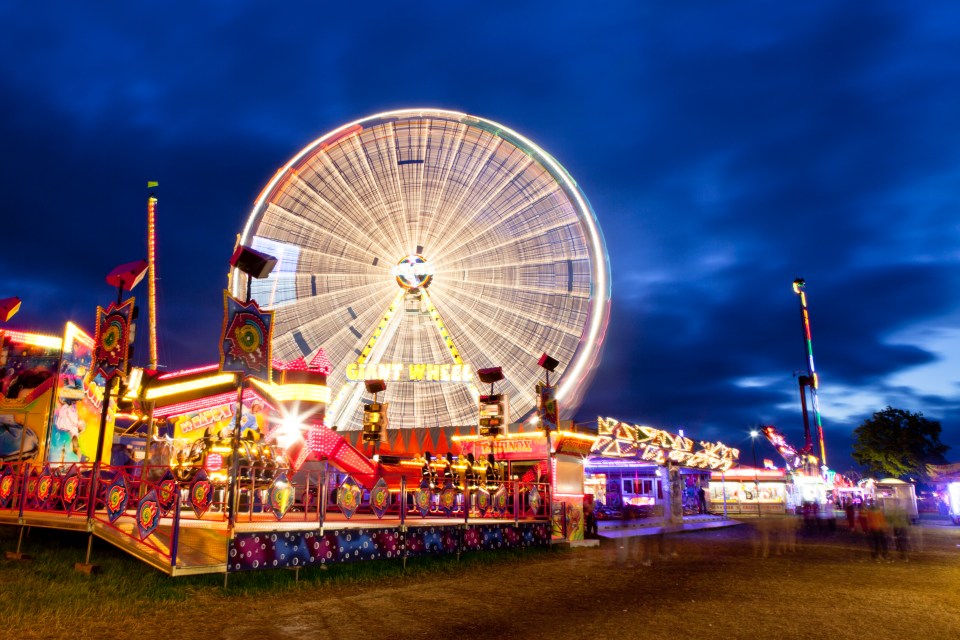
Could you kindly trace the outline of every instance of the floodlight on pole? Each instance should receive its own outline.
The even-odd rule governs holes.
[[[7,322],[19,311],[21,304],[21,299],[17,297],[10,297],[8,298],[0,299],[0,322]]]
[[[247,276],[246,301],[250,302],[251,296],[252,280],[267,278],[278,262],[277,258],[256,250],[249,246],[239,245],[231,256],[230,265]]]
[[[756,438],[760,435],[758,430],[754,429],[749,432],[751,439],[755,479],[755,487],[757,503],[758,517],[759,519],[761,517],[760,498],[759,484],[757,464],[756,445]]]

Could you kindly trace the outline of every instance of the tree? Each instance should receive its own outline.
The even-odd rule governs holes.
[[[888,406],[884,410],[875,412],[872,417],[864,421],[854,432],[853,459],[865,468],[868,474],[893,477],[914,476],[926,478],[926,464],[946,464],[944,455],[950,447],[940,442],[941,426],[939,422],[925,418],[922,413],[914,413]]]

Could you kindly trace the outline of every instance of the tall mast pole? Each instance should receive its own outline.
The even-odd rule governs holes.
[[[156,243],[155,222],[156,206],[158,201],[153,190],[148,197],[147,210],[148,219],[147,225],[148,275],[148,313],[149,335],[149,368],[154,370],[158,367],[156,304]],[[158,188],[158,182],[148,181],[148,189]]]
[[[807,362],[808,379],[806,383],[810,391],[812,409],[817,432],[820,453],[821,465],[826,466],[825,445],[821,417],[818,401],[817,393],[819,382],[815,369],[812,347],[812,342],[808,307],[805,292],[805,282],[803,278],[798,278],[793,283],[793,291],[799,295],[802,324]]]

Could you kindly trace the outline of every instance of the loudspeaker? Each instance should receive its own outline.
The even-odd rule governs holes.
[[[559,364],[559,361],[551,357],[545,353],[543,353],[538,362],[539,366],[550,372],[553,372]]]
[[[380,392],[385,391],[386,387],[384,380],[380,379],[375,380],[366,380],[365,383],[366,392],[375,394]]]
[[[21,300],[17,297],[9,297],[11,298],[0,299],[0,322],[7,322],[17,313],[21,305]]]
[[[477,370],[477,374],[481,382],[489,385],[504,379],[501,367],[493,367],[491,368],[486,368]]]
[[[260,252],[246,246],[239,245],[233,254],[230,261],[231,266],[237,269],[251,277],[259,279],[265,278],[271,273],[277,262],[277,258]]]
[[[146,260],[139,260],[139,261],[127,263],[117,266],[107,275],[106,282],[114,287],[122,288],[123,290],[130,291],[143,279],[147,272],[149,265]]]

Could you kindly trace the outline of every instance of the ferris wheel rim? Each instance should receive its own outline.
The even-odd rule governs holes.
[[[421,117],[442,119],[470,126],[483,125],[483,129],[511,144],[539,163],[557,183],[570,200],[587,237],[586,247],[591,271],[590,280],[591,287],[586,321],[579,338],[579,343],[571,360],[565,367],[557,382],[557,399],[562,403],[579,403],[595,371],[601,355],[608,321],[611,297],[611,284],[609,259],[603,234],[591,204],[569,172],[551,155],[527,137],[496,121],[463,112],[433,107],[418,107],[384,111],[351,121],[328,132],[307,144],[276,172],[257,197],[239,238],[240,245],[251,242],[253,231],[265,213],[268,205],[277,190],[304,161],[321,152],[324,144],[334,144],[366,128],[394,119]],[[240,280],[237,276],[237,269],[230,271],[229,287],[233,295],[240,295]]]

